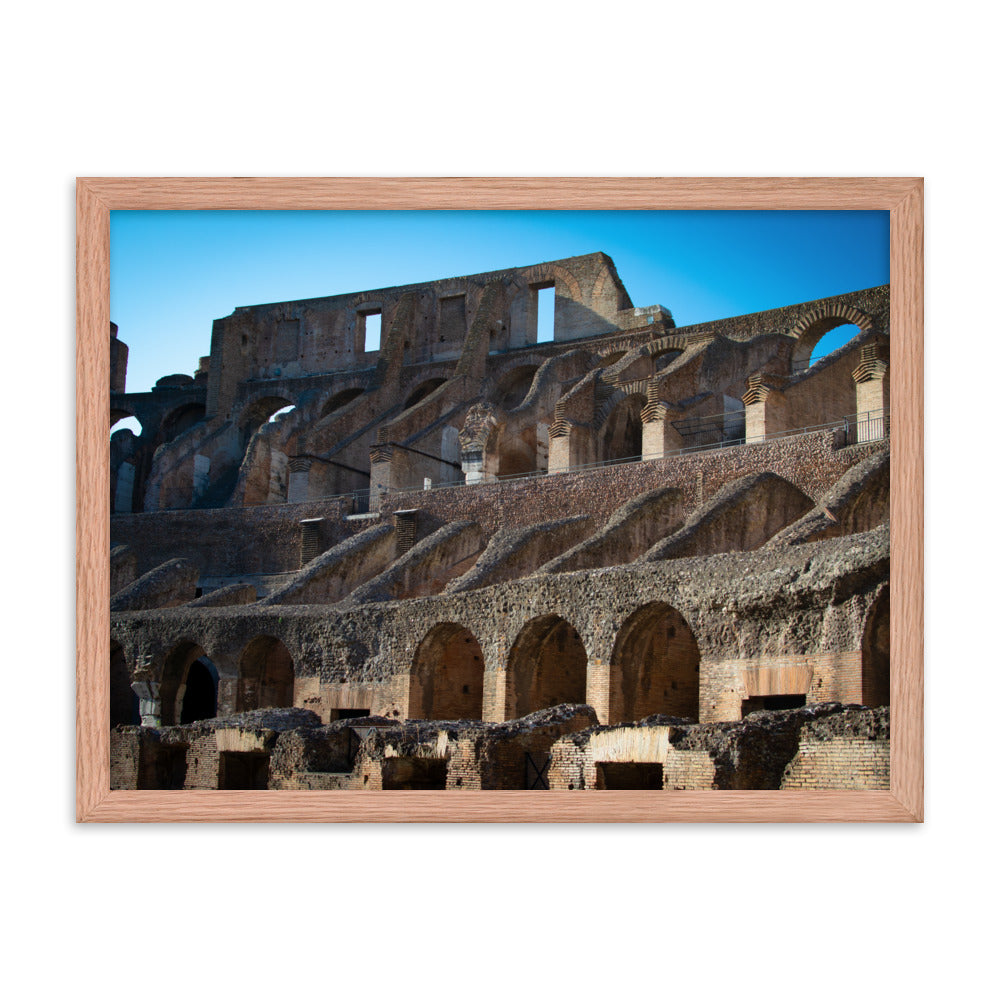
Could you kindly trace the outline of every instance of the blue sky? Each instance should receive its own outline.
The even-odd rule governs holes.
[[[670,309],[679,326],[791,304],[889,282],[888,212],[216,212],[112,211],[111,216],[111,316],[129,350],[127,391],[147,391],[163,374],[195,372],[200,356],[209,354],[212,320],[230,314],[236,306],[338,294],[493,270],[600,251],[610,254],[635,306],[660,304]]]

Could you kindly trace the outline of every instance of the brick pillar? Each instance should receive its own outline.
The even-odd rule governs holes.
[[[590,428],[566,422],[556,422],[550,427],[549,436],[548,473],[563,472],[578,466],[587,464],[587,451],[590,435]]]
[[[880,356],[880,345],[866,345],[862,350],[862,359],[860,365],[851,373],[856,385],[857,442],[877,440],[886,436],[889,407],[889,362]]]
[[[507,672],[503,668],[493,671],[486,671],[484,675],[483,698],[483,722],[501,722],[506,721],[506,704]]]
[[[610,705],[610,685],[611,667],[600,660],[588,662],[587,673],[586,696],[587,703],[594,709],[601,724],[608,724]]]
[[[657,460],[668,453],[680,450],[683,446],[683,440],[668,419],[675,411],[670,409],[659,400],[659,384],[654,380],[649,383],[648,403],[643,407],[641,417],[643,422],[642,439],[642,461]]]
[[[748,390],[741,399],[745,407],[745,418],[746,426],[745,435],[747,443],[759,443],[789,428],[787,402],[781,389],[781,384],[784,380],[766,373],[755,373],[747,380]]]
[[[395,448],[392,443],[380,443],[373,446],[370,450],[370,511],[376,511],[380,510],[380,499],[382,494],[389,491],[396,485],[394,481],[393,458]]]
[[[312,460],[304,457],[294,457],[288,463],[288,478],[287,499],[290,504],[304,501],[308,499],[308,483]]]

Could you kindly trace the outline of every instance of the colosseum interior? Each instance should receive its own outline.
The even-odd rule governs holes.
[[[679,329],[662,305],[634,306],[609,256],[596,253],[525,267],[337,296],[242,307],[212,325],[210,352],[193,376],[169,374],[147,392],[125,392],[128,349],[111,326],[111,422],[137,417],[142,434],[118,430],[111,439],[111,787],[121,789],[682,789],[889,788],[889,287],[883,286]],[[812,351],[827,332],[846,323],[858,328],[852,340],[816,361]],[[539,327],[539,298],[555,296],[552,329]]]

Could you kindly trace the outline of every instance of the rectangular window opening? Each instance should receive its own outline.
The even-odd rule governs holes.
[[[536,343],[552,342],[554,338],[554,329],[555,289],[553,284],[549,286],[534,289],[536,300],[536,313],[537,317],[536,330]]]
[[[270,755],[263,752],[220,752],[219,759],[218,789],[235,790],[266,790],[268,786]]]
[[[649,762],[602,762],[596,764],[598,788],[613,790],[663,790],[663,763]]]
[[[363,326],[364,340],[364,349],[366,353],[381,350],[382,316],[381,311],[359,315],[359,321]]]
[[[806,695],[780,695],[758,696],[745,699],[742,703],[741,717],[745,718],[749,713],[764,710],[770,711],[794,709],[805,707],[806,703]]]

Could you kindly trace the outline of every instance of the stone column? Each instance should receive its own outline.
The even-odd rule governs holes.
[[[139,699],[139,706],[141,725],[145,727],[158,728],[161,724],[161,711],[160,688],[159,682],[148,680],[136,680],[130,686]]]
[[[483,467],[484,463],[482,450],[471,450],[462,452],[461,460],[462,470],[467,485],[481,482],[484,478],[484,474]]]

